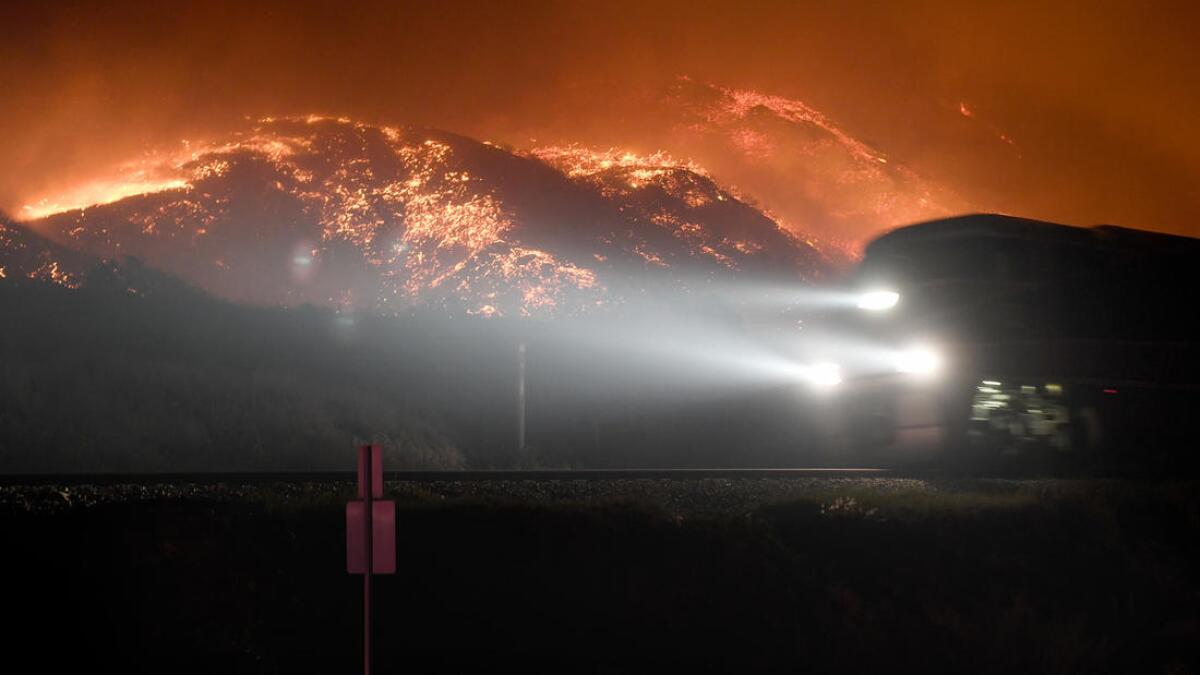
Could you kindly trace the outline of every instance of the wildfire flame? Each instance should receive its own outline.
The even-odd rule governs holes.
[[[710,258],[729,270],[739,271],[738,256],[754,256],[764,251],[767,244],[755,239],[732,237],[714,232],[699,221],[708,206],[741,202],[742,197],[714,183],[704,168],[690,160],[680,160],[663,151],[643,155],[616,149],[596,150],[577,145],[539,147],[529,153],[578,181],[588,183],[621,205],[622,210],[661,227],[692,250]],[[638,245],[632,251],[650,265],[668,268],[669,263],[653,251]],[[666,208],[660,199],[643,199],[650,192],[669,196],[679,202],[674,208]],[[794,236],[777,225],[766,230],[782,238]]]
[[[68,219],[63,233],[83,249],[95,246],[114,254],[129,248],[126,233],[90,226],[85,210],[133,197],[169,193],[169,198],[153,208],[137,208],[129,220],[143,237],[157,239],[187,235],[193,242],[206,236],[227,214],[230,198],[215,193],[214,185],[248,159],[266,163],[278,177],[274,187],[294,195],[320,226],[319,243],[303,261],[305,280],[339,242],[350,244],[361,253],[364,263],[376,269],[385,288],[379,303],[416,302],[439,290],[464,305],[469,313],[501,315],[506,313],[498,280],[519,299],[509,309],[523,315],[553,312],[567,293],[590,295],[589,305],[601,301],[604,293],[593,271],[561,260],[546,250],[503,246],[515,222],[500,198],[456,161],[451,144],[390,127],[376,127],[313,115],[301,118],[264,118],[251,132],[218,142],[185,142],[176,152],[151,154],[65,193],[31,203],[22,210],[25,219]],[[326,299],[337,306],[357,306],[356,293],[348,290]],[[371,142],[382,143],[384,154],[372,161],[361,154]],[[38,272],[39,278],[65,281],[55,263]],[[230,263],[219,257],[212,266],[227,270]]]
[[[872,164],[887,164],[888,160],[883,154],[852,137],[822,114],[800,101],[779,96],[764,94],[750,90],[742,90],[720,87],[714,88],[723,95],[718,104],[710,107],[704,113],[705,122],[714,125],[723,125],[735,120],[745,119],[753,110],[760,109],[769,111],[781,119],[796,124],[811,125],[823,130],[851,152],[853,156],[866,161],[868,167]],[[762,133],[744,129],[735,139],[746,151],[759,152],[770,146],[770,141]]]
[[[452,304],[471,314],[532,316],[604,305],[609,292],[598,271],[615,254],[653,269],[669,269],[682,259],[707,260],[711,269],[741,270],[746,261],[792,245],[793,237],[712,180],[700,165],[660,152],[640,154],[618,149],[595,150],[576,145],[539,148],[514,157],[505,150],[439,132],[366,125],[345,119],[309,116],[261,119],[246,131],[213,140],[183,142],[175,150],[149,154],[68,192],[27,204],[22,215],[39,221],[36,228],[72,246],[107,257],[136,255],[152,262],[165,255],[163,265],[182,264],[193,282],[239,298],[260,301],[279,291],[261,287],[263,261],[229,239],[289,236],[286,302],[321,302],[345,309],[365,308],[397,312],[415,304]],[[477,175],[489,165],[488,153],[518,161],[539,160],[618,205],[611,235],[590,235],[600,248],[580,257],[523,241],[520,217],[497,184],[499,174]],[[665,230],[678,243],[665,246],[661,237],[634,235],[636,227]],[[46,267],[39,275],[58,282],[59,267]],[[326,271],[359,266],[341,277]],[[260,281],[233,283],[244,273]]]
[[[58,213],[111,203],[133,196],[189,187],[188,182],[181,178],[156,178],[148,175],[146,169],[130,168],[123,177],[94,180],[52,197],[44,197],[22,207],[21,216],[28,220],[34,220]]]

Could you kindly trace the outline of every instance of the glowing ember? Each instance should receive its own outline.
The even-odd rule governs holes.
[[[884,152],[864,142],[803,101],[751,90],[736,89],[679,78],[665,101],[673,116],[681,119],[667,139],[667,148],[685,148],[724,182],[754,187],[755,202],[765,204],[772,218],[796,234],[820,232],[827,237],[846,238],[856,250],[865,239],[886,228],[970,209],[960,199],[939,185],[927,181],[900,162],[892,160]]]
[[[79,288],[81,280],[79,272],[84,268],[81,262],[92,263],[83,257],[65,251],[27,230],[0,222],[0,280],[9,279],[13,280],[24,279],[56,284],[70,288]],[[71,260],[64,262],[64,257]]]
[[[360,252],[362,262],[377,270],[382,288],[370,293],[386,306],[399,297],[410,303],[430,300],[436,291],[439,303],[465,304],[474,314],[506,315],[502,302],[477,303],[475,286],[492,287],[491,296],[502,295],[499,288],[512,289],[515,312],[524,315],[551,312],[573,291],[586,291],[595,301],[604,295],[593,272],[536,249],[507,246],[505,237],[515,226],[499,198],[456,159],[452,144],[393,128],[380,129],[314,115],[301,118],[266,118],[250,131],[220,142],[185,143],[178,152],[153,155],[117,168],[115,177],[93,181],[57,198],[42,200],[25,208],[27,218],[54,216],[59,232],[79,245],[113,255],[155,248],[151,242],[185,237],[196,246],[217,231],[237,206],[229,187],[239,185],[240,175],[265,166],[275,177],[268,186],[299,201],[300,213],[313,215],[319,227],[320,244],[305,253],[303,266],[292,255],[293,282],[309,282],[332,253],[348,243]],[[133,240],[121,223],[93,225],[85,208],[110,204],[133,196],[142,200],[123,218],[144,241]],[[343,289],[324,291],[323,301],[341,307],[360,306],[362,293]],[[47,264],[28,276],[63,282],[68,280],[55,264]],[[230,270],[231,263],[224,254],[211,260],[212,268]]]
[[[769,111],[779,118],[792,123],[812,125],[828,133],[856,156],[869,162],[886,163],[886,158],[865,144],[855,139],[838,127],[822,114],[799,101],[778,96],[767,95],[752,91],[718,88],[724,95],[720,103],[707,111],[707,121],[714,124],[725,124],[733,120],[742,120],[758,108]],[[765,142],[756,138],[751,142],[751,146],[759,146]],[[755,132],[744,129],[743,134]]]
[[[78,278],[74,275],[61,270],[58,261],[47,261],[36,269],[26,274],[29,279],[54,283],[70,288],[78,288],[80,284]]]
[[[541,147],[532,151],[532,155],[558,168],[571,177],[588,177],[610,171],[626,172],[633,180],[646,181],[661,176],[664,172],[683,169],[705,176],[704,170],[693,163],[677,161],[666,153],[661,151],[648,155],[640,155],[630,152],[613,149],[595,150],[578,145]]]
[[[657,225],[685,244],[692,255],[706,256],[728,270],[741,271],[738,259],[760,254],[773,245],[783,250],[791,239],[790,233],[768,220],[753,230],[759,240],[748,237],[732,237],[705,224],[716,214],[729,218],[725,210],[745,206],[736,196],[716,185],[701,167],[690,161],[680,161],[661,151],[646,155],[612,149],[594,150],[576,145],[561,147],[542,147],[530,153],[579,181],[596,187],[601,193],[620,204],[623,212]],[[646,245],[637,245],[632,251],[650,265],[669,268],[669,263]]]
[[[23,206],[21,215],[28,219],[35,219],[69,210],[110,203],[135,195],[146,194],[188,187],[188,182],[178,178],[152,179],[146,176],[140,171],[135,171],[125,178],[95,181],[78,187],[67,193],[40,199],[34,203]]]
[[[968,107],[965,102],[960,102],[958,108],[961,115],[972,120],[983,127],[987,132],[1000,141],[1015,148],[1016,144],[1012,138],[993,123],[984,120],[979,117],[974,109]],[[1017,152],[1015,157],[1020,158],[1021,154]]]
[[[132,255],[179,273],[192,282],[227,297],[258,302],[316,302],[348,310],[367,308],[395,313],[415,304],[444,306],[483,316],[536,316],[597,307],[611,302],[610,283],[637,284],[624,278],[602,279],[595,265],[608,269],[691,270],[707,274],[763,268],[798,279],[812,272],[818,258],[811,248],[717,185],[697,165],[659,153],[644,155],[612,149],[596,151],[576,146],[543,148],[523,156],[440,132],[358,124],[348,120],[313,117],[262,119],[247,131],[211,141],[183,143],[177,151],[153,154],[74,191],[68,211],[59,211],[65,199],[28,207],[27,215],[52,213],[36,222],[35,228],[104,258]],[[563,176],[605,199],[562,202]],[[560,179],[548,179],[540,169],[518,180],[537,160],[561,170]],[[556,224],[560,231],[529,229],[529,214]],[[45,267],[36,274],[63,283],[71,282],[58,267]],[[584,249],[561,238],[575,236]],[[570,200],[584,194],[569,188]]]

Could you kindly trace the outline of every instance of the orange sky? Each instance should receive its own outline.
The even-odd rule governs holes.
[[[365,3],[348,9],[340,3],[37,3],[0,9],[0,207],[14,213],[28,199],[87,179],[101,167],[138,155],[156,146],[241,125],[244,116],[323,112],[375,122],[425,124],[516,145],[575,142],[653,151],[659,121],[644,115],[644,102],[680,76],[802,100],[857,137],[982,208],[1079,224],[1106,222],[1200,236],[1200,49],[1194,44],[1200,9],[1192,3],[770,3],[690,2]]]

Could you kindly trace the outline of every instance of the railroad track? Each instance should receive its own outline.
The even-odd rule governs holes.
[[[589,481],[632,480],[779,479],[911,477],[916,475],[882,468],[760,468],[756,469],[630,469],[542,470],[418,471],[385,472],[385,481],[426,483],[456,481]],[[219,484],[321,483],[356,482],[356,473],[352,471],[338,472],[240,472],[168,473],[13,474],[0,475],[0,486],[20,485]]]

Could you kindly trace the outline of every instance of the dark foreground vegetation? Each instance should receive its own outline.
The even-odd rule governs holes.
[[[869,480],[834,481],[644,481],[388,485],[399,504],[400,573],[377,581],[378,668],[380,672],[1086,672],[1195,673],[1200,658],[1200,486],[1106,482],[946,482]],[[358,668],[362,581],[344,574],[343,505],[349,485],[278,485],[258,488],[214,487],[0,488],[6,586],[2,633],[9,660],[28,656],[67,672],[352,672]]]

